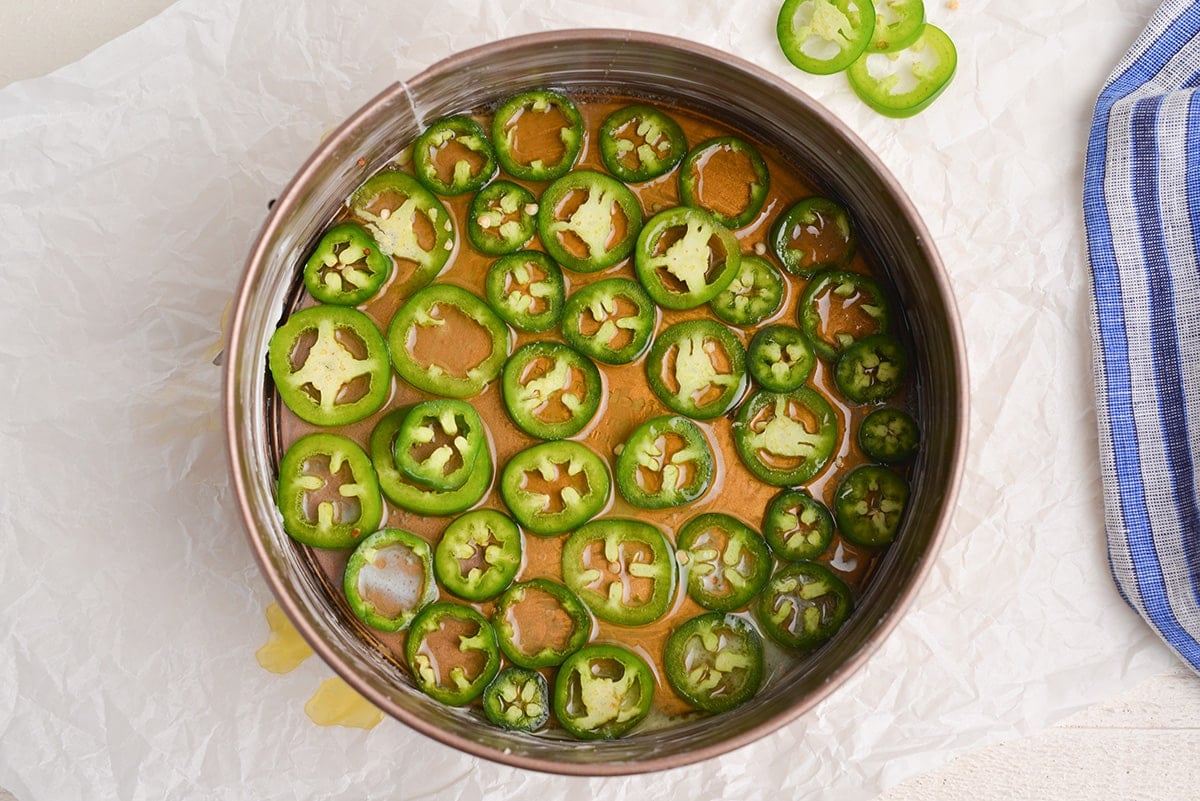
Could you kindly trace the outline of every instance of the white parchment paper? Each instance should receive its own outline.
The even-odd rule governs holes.
[[[961,61],[955,83],[929,111],[903,122],[877,116],[855,99],[842,76],[808,77],[788,65],[773,40],[777,4],[751,0],[359,0],[184,0],[156,19],[56,74],[0,89],[0,673],[0,783],[20,799],[529,798],[866,798],[969,747],[1030,732],[1167,666],[1169,654],[1123,605],[1110,583],[1104,548],[1087,333],[1087,275],[1079,202],[1084,147],[1095,92],[1155,7],[1155,0],[1001,0],[928,3],[928,16],[956,40]],[[220,368],[213,366],[222,315],[267,205],[325,132],[381,89],[456,51],[510,35],[565,27],[622,27],[675,34],[725,49],[775,71],[822,101],[867,140],[906,186],[943,252],[961,307],[972,369],[971,449],[960,503],[946,548],[911,611],[869,665],[807,717],[751,746],[708,763],[656,775],[604,780],[571,779],[514,770],[460,755],[389,720],[371,731],[313,726],[302,707],[330,671],[315,658],[282,678],[259,669],[253,654],[268,635],[263,610],[269,602],[233,506],[220,429]]]

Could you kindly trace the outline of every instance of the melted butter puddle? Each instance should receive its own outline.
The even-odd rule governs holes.
[[[266,608],[266,617],[270,630],[267,642],[256,652],[257,661],[262,668],[276,674],[284,674],[293,670],[314,653],[312,649],[293,626],[278,604],[273,602]]]

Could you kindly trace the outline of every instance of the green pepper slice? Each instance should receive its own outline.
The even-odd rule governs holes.
[[[322,433],[303,436],[289,447],[280,462],[277,500],[286,533],[303,544],[322,549],[338,549],[353,546],[365,535],[375,530],[382,519],[383,509],[379,480],[369,458],[356,443],[342,436]]]
[[[411,480],[430,489],[447,491],[458,489],[466,483],[471,475],[479,455],[488,448],[482,421],[472,406],[461,400],[440,399],[418,403],[409,410],[398,432],[395,444],[395,465]]]
[[[333,227],[324,234],[304,267],[303,278],[309,294],[322,303],[337,305],[355,306],[364,302],[376,294],[390,276],[393,266],[391,259],[383,253],[366,229],[356,223],[346,222]]]
[[[469,291],[453,285],[439,284],[424,288],[411,296],[397,312],[389,326],[388,339],[393,364],[402,378],[415,387],[433,394],[456,398],[465,398],[478,394],[499,375],[509,354],[510,338],[508,327],[483,301]],[[455,363],[454,357],[461,357],[469,356],[474,364]]]
[[[348,602],[355,615],[372,628],[389,632],[400,631],[408,627],[419,612],[436,598],[437,588],[434,580],[429,543],[414,534],[398,529],[382,529],[364,539],[349,557],[344,573],[343,587]]]
[[[645,105],[633,105],[617,110],[606,117],[599,128],[599,142],[601,157],[605,166],[614,176],[628,183],[638,183],[651,180],[667,173],[683,158],[687,148],[685,135],[680,127],[671,117],[659,110]]]
[[[488,492],[493,476],[493,464],[490,451],[485,447],[476,458],[474,467],[465,483],[457,489],[445,491],[435,490],[412,481],[395,464],[396,445],[400,430],[409,413],[409,408],[399,408],[388,413],[380,419],[371,435],[370,444],[371,460],[375,467],[382,492],[392,503],[405,510],[421,515],[444,516],[453,515],[471,508]]]
[[[740,408],[733,424],[734,441],[740,457],[748,469],[763,481],[778,486],[790,486],[800,484],[816,475],[831,459],[839,438],[837,415],[826,399],[808,386],[789,393],[757,392]]]
[[[363,313],[351,308],[335,306],[318,306],[296,312],[272,334],[268,349],[268,363],[275,385],[284,404],[304,421],[321,426],[343,425],[361,420],[377,411],[387,399],[391,388],[391,373],[387,358],[388,348],[374,322]]]
[[[503,669],[483,692],[483,710],[488,720],[495,725],[507,730],[533,732],[543,727],[549,719],[551,704],[548,684],[542,673],[517,667]]]
[[[523,546],[520,530],[511,519],[499,512],[487,509],[480,509],[461,515],[447,526],[436,546],[433,559],[433,568],[439,581],[444,588],[458,597],[471,601],[485,601],[501,593],[511,584],[522,564]]]
[[[702,209],[682,206],[664,210],[649,220],[638,236],[635,251],[635,269],[643,286],[656,303],[668,309],[691,309],[707,303],[728,287],[738,272],[741,258],[740,247],[734,235],[710,214]]]
[[[677,533],[677,548],[681,559],[687,568],[687,593],[696,603],[709,610],[727,612],[742,608],[760,591],[770,575],[772,562],[767,545],[757,532],[729,515],[709,512],[693,518]]]
[[[538,210],[538,231],[546,251],[562,266],[578,272],[591,273],[611,267],[627,257],[634,247],[643,219],[640,201],[625,185],[608,175],[588,170],[571,172],[555,181],[544,192]]]
[[[861,423],[858,434],[858,442],[863,451],[868,457],[887,464],[900,464],[911,460],[916,454],[920,439],[919,427],[913,417],[902,410],[894,408],[883,408],[871,412]]]
[[[496,174],[497,166],[494,151],[483,130],[474,120],[464,116],[452,116],[436,122],[419,135],[413,144],[413,166],[416,177],[429,189],[438,194],[452,196],[479,190]]]
[[[727,712],[752,698],[761,686],[764,674],[764,657],[761,637],[748,622],[736,616],[714,611],[688,620],[675,629],[668,637],[664,651],[663,669],[668,681],[678,694],[694,707],[710,713]]]
[[[473,199],[468,216],[467,232],[469,240],[476,249],[488,255],[503,255],[518,251],[528,243],[536,231],[536,218],[538,206],[532,193],[524,187],[507,181],[499,180],[490,184],[477,193]]]
[[[751,341],[747,356],[748,369],[752,377],[765,389],[777,392],[789,392],[803,386],[815,366],[816,358],[814,351],[806,336],[796,327],[784,325],[772,325],[759,330]]]
[[[438,602],[425,607],[412,622],[405,643],[405,655],[417,687],[438,701],[451,706],[464,706],[480,696],[500,670],[500,654],[494,631],[489,621],[473,608],[447,602]]]
[[[648,716],[652,708],[655,685],[654,675],[644,660],[628,649],[616,645],[600,644],[585,647],[568,658],[556,674],[554,692],[554,712],[559,722],[566,731],[577,738],[587,740],[616,738],[630,731]]]
[[[740,137],[727,136],[708,140],[698,145],[689,152],[681,165],[679,177],[679,194],[683,205],[702,209],[708,212],[721,224],[732,229],[742,228],[754,220],[762,210],[770,187],[770,177],[765,161],[753,145]],[[720,188],[716,193],[710,194],[702,192],[705,186]]]
[[[861,338],[844,349],[835,366],[834,376],[837,388],[847,400],[859,404],[883,401],[895,395],[901,388],[907,372],[908,359],[901,342],[886,334],[876,334]]]
[[[867,547],[879,547],[894,541],[909,495],[908,483],[899,474],[885,467],[868,465],[857,468],[844,478],[836,492],[833,511],[842,536],[851,543]]]
[[[850,65],[847,74],[851,87],[865,103],[879,113],[889,117],[902,118],[914,115],[933,103],[949,85],[956,71],[957,55],[953,42],[942,30],[926,23],[917,39],[909,47],[880,54],[867,53]]]
[[[889,306],[881,288],[872,278],[861,273],[838,270],[825,270],[816,275],[805,289],[798,307],[798,317],[801,328],[809,338],[818,356],[834,362],[843,350],[865,336],[887,332],[890,318]]]
[[[667,328],[655,340],[646,361],[647,380],[651,389],[662,402],[675,412],[697,419],[709,419],[724,414],[736,404],[746,384],[745,351],[735,334],[718,322],[703,319],[682,322]]]
[[[544,535],[558,534],[580,526],[600,512],[608,502],[611,488],[611,480],[604,460],[584,445],[569,440],[535,445],[514,455],[503,469],[500,484],[501,496],[517,521],[534,533]]]
[[[803,71],[814,74],[831,74],[843,70],[855,61],[872,40],[876,19],[875,8],[870,0],[785,0],[778,15],[776,31],[781,50],[791,63]]]
[[[636,520],[606,518],[589,522],[568,536],[562,550],[562,571],[565,582],[599,619],[625,626],[641,626],[657,620],[669,611],[675,598],[676,562],[671,544],[665,535],[654,525]]]
[[[764,258],[751,254],[742,254],[739,269],[730,284],[710,301],[710,307],[717,316],[728,324],[739,326],[749,326],[758,324],[775,313],[782,305],[785,289],[782,277],[774,266]]]
[[[570,345],[591,358],[607,364],[626,364],[640,356],[649,345],[657,323],[658,309],[642,287],[633,281],[620,277],[601,280],[583,287],[568,298],[562,315],[562,334]]]
[[[580,599],[565,586],[547,579],[537,578],[511,586],[498,600],[493,619],[501,650],[513,663],[525,668],[535,669],[557,666],[586,644],[592,630],[592,618]]]
[[[825,566],[808,562],[795,562],[780,568],[771,578],[754,604],[753,613],[761,628],[772,640],[788,648],[801,649],[813,648],[831,639],[842,626],[854,606],[850,589]]]
[[[499,316],[516,329],[527,332],[543,332],[555,326],[562,316],[565,300],[565,288],[561,268],[542,251],[525,250],[503,256],[490,266],[485,282],[485,293],[487,301]]]
[[[912,44],[919,38],[925,25],[925,12],[923,0],[875,0],[876,20],[874,34],[865,52],[883,53],[905,48]]]
[[[715,461],[708,443],[700,429],[687,418],[667,415],[645,421],[634,430],[622,445],[615,467],[616,484],[621,495],[631,504],[645,509],[662,509],[685,505],[702,497],[710,487],[714,476]]]
[[[383,252],[392,258],[397,267],[402,269],[402,278],[390,289],[403,296],[431,282],[447,263],[455,244],[453,219],[439,199],[410,174],[397,171],[385,171],[377,174],[365,182],[350,198],[350,207],[354,216],[362,221]]]
[[[809,277],[821,270],[846,267],[856,251],[857,240],[847,212],[842,206],[829,199],[821,197],[808,197],[794,204],[775,221],[770,234],[772,248],[786,270],[801,277]]]
[[[589,359],[566,345],[551,341],[530,342],[517,350],[506,363],[501,384],[506,411],[517,426],[530,436],[550,440],[567,438],[584,429],[596,414],[603,393],[600,373]]]
[[[812,560],[824,553],[833,540],[834,522],[829,510],[804,489],[785,489],[770,501],[764,513],[763,526],[764,537],[774,553],[783,559],[791,561]]]
[[[577,107],[569,98],[556,92],[541,90],[519,94],[509,99],[498,108],[493,117],[492,132],[497,157],[503,169],[511,175],[522,180],[547,181],[556,179],[569,171],[577,159],[583,144],[583,122]],[[555,158],[549,162],[542,157],[549,149],[553,150]]]

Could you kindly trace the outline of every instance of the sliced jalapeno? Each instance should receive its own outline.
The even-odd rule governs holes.
[[[606,168],[619,179],[629,183],[645,182],[666,174],[684,157],[687,147],[683,131],[670,116],[650,106],[636,105],[622,108],[607,116],[599,128],[599,141],[601,156]]]
[[[582,602],[564,585],[543,578],[536,578],[512,586],[498,599],[493,620],[502,652],[514,663],[525,668],[535,669],[560,665],[566,658],[586,644],[592,629],[592,619]]]
[[[886,53],[865,53],[848,67],[847,76],[853,91],[869,106],[884,116],[899,118],[912,116],[927,107],[938,98],[951,82],[957,67],[957,52],[952,40],[938,27],[926,23],[921,29],[917,39],[903,49],[894,49]]]
[[[824,553],[832,541],[834,533],[834,522],[831,514],[827,508],[803,489],[786,489],[774,497],[769,503],[764,513],[763,526],[764,537],[776,556],[791,561],[812,560]]]
[[[631,362],[643,353],[651,341],[657,322],[658,311],[652,300],[638,284],[625,278],[609,278],[587,285],[568,297],[563,313],[562,334],[569,344],[589,357],[607,364],[623,364]]]
[[[867,52],[883,53],[905,48],[912,44],[919,38],[925,25],[925,12],[923,0],[875,0],[876,20],[873,37],[867,48]]]
[[[297,541],[316,548],[337,549],[353,546],[377,528],[382,518],[383,507],[378,478],[370,460],[362,448],[347,438],[332,434],[312,434],[295,441],[285,453],[279,466],[278,501],[286,533]]]
[[[383,252],[391,257],[399,270],[400,278],[390,291],[406,295],[430,282],[445,266],[454,247],[454,226],[452,217],[438,198],[411,175],[397,171],[380,172],[366,181],[350,198],[350,208],[355,217],[362,221]]]
[[[878,547],[893,542],[909,497],[909,487],[904,478],[886,467],[867,465],[855,469],[842,481],[837,490],[834,503],[834,513],[840,533],[848,542],[867,547]]]
[[[621,495],[631,504],[648,509],[662,509],[684,505],[701,498],[711,485],[714,473],[714,457],[706,439],[698,427],[688,419],[678,416],[662,416],[647,421],[638,426],[623,444],[615,466],[616,484]]]
[[[446,602],[438,602],[425,607],[412,622],[405,643],[405,655],[417,687],[438,701],[451,706],[464,706],[479,696],[500,670],[500,654],[494,631],[489,621],[473,608]]]
[[[888,304],[881,288],[873,279],[861,273],[837,270],[826,270],[815,275],[804,291],[798,307],[798,316],[801,328],[808,336],[818,356],[833,362],[844,349],[863,337],[878,333],[887,333],[890,315]]]
[[[808,386],[789,393],[757,392],[740,408],[733,426],[734,441],[740,457],[749,470],[765,482],[779,486],[797,485],[815,476],[829,461],[838,441],[838,418],[827,400]]]
[[[565,300],[565,290],[563,276],[560,267],[543,252],[528,250],[506,255],[494,262],[488,272],[485,282],[486,299],[498,315],[516,329],[527,332],[543,332],[558,324],[563,312]]]
[[[788,392],[802,387],[815,366],[816,359],[814,351],[806,336],[797,328],[785,325],[772,325],[759,330],[751,341],[747,356],[748,369],[752,377],[765,389],[778,392]]]
[[[545,535],[557,534],[578,527],[601,511],[608,502],[611,486],[608,468],[600,457],[584,445],[571,441],[559,441],[532,446],[514,455],[503,469],[500,485],[501,496],[517,521],[534,533]]]
[[[771,569],[771,557],[765,541],[757,532],[729,515],[709,512],[693,518],[677,533],[677,548],[681,559],[687,568],[687,593],[696,603],[709,610],[727,612],[742,608],[757,594],[769,577]]]
[[[509,330],[502,320],[480,299],[468,291],[454,285],[440,284],[421,289],[406,301],[393,318],[388,333],[392,361],[399,375],[416,388],[438,395],[463,399],[478,394],[499,375],[509,354]]]
[[[348,222],[334,226],[325,233],[307,262],[303,273],[306,290],[318,301],[328,304],[354,306],[366,301],[378,292],[390,275],[393,267],[391,259],[383,253],[366,229],[356,223]]]
[[[461,515],[448,525],[434,551],[433,568],[439,581],[444,588],[458,597],[471,601],[485,601],[501,593],[511,584],[522,564],[523,545],[520,531],[514,522],[500,512],[487,509],[480,509]]]
[[[737,239],[709,213],[697,208],[683,206],[664,210],[649,220],[638,236],[635,252],[635,268],[642,285],[655,302],[667,309],[690,309],[707,303],[728,287],[738,272],[741,256]]]
[[[655,685],[654,675],[644,660],[628,649],[616,645],[600,644],[585,647],[568,658],[556,675],[554,691],[554,712],[559,722],[567,732],[578,738],[588,740],[616,738],[630,731],[648,716],[652,707]]]
[[[590,422],[597,412],[603,392],[599,371],[589,359],[566,345],[550,341],[530,342],[518,349],[506,363],[501,384],[506,411],[519,428],[531,436],[543,439],[562,439],[578,433]]]
[[[691,320],[671,326],[658,335],[647,357],[646,370],[649,386],[663,403],[676,412],[697,419],[709,419],[725,413],[735,405],[746,384],[745,354],[743,346],[734,333],[719,323],[709,320]]]
[[[418,136],[413,145],[413,166],[416,177],[429,189],[438,194],[451,196],[479,190],[496,174],[497,167],[494,151],[483,130],[474,120],[464,116],[454,116],[437,121]]]
[[[908,359],[901,342],[886,334],[876,334],[861,338],[844,349],[835,366],[834,376],[837,388],[847,400],[856,403],[871,403],[885,400],[896,394],[900,389],[907,372]]]
[[[519,250],[528,243],[536,231],[536,218],[538,207],[533,195],[528,189],[511,182],[500,180],[490,184],[478,192],[472,201],[468,217],[467,232],[472,245],[481,252],[491,255],[509,254]]]
[[[543,727],[548,721],[551,709],[551,703],[548,684],[544,676],[535,671],[517,667],[503,669],[483,693],[483,707],[486,718],[495,725],[508,730],[533,732]]]
[[[764,657],[761,637],[747,621],[733,615],[711,612],[688,620],[675,629],[668,638],[664,650],[663,669],[668,681],[678,694],[693,706],[703,711],[717,713],[729,711],[753,697],[761,685],[764,673]]]
[[[551,184],[544,193],[538,211],[538,229],[544,248],[563,267],[579,272],[590,273],[611,267],[627,257],[634,247],[642,222],[641,206],[637,198],[624,184],[605,174],[586,170],[569,173]]]
[[[676,562],[670,542],[658,528],[642,521],[607,518],[593,521],[577,529],[566,539],[562,554],[562,569],[565,582],[599,619],[625,626],[643,626],[660,618],[670,609],[674,600],[676,581]]]
[[[858,434],[858,442],[864,453],[871,458],[887,464],[899,464],[911,460],[918,450],[920,434],[916,421],[908,414],[900,409],[884,408],[872,412],[862,421]]]
[[[717,316],[729,324],[739,326],[749,326],[758,324],[775,313],[781,306],[785,290],[784,282],[778,270],[764,258],[750,254],[742,255],[739,268],[731,283],[710,301],[710,307]]]
[[[811,562],[795,562],[780,568],[770,579],[755,603],[753,613],[765,633],[773,640],[786,647],[800,649],[813,648],[831,639],[843,624],[853,607],[853,601],[849,588],[826,567]]]
[[[831,74],[841,71],[855,61],[872,40],[876,19],[875,9],[871,0],[785,0],[780,10],[777,22],[777,39],[784,54],[793,65],[811,74]]]
[[[808,277],[823,269],[839,269],[848,265],[856,250],[857,242],[848,214],[843,207],[831,200],[821,197],[810,197],[797,202],[782,214],[773,225],[770,235],[772,248],[786,270],[799,276]]]
[[[343,589],[353,613],[372,628],[394,633],[407,628],[420,610],[433,601],[437,594],[431,562],[431,551],[428,543],[414,534],[397,529],[384,529],[370,535],[359,544],[349,558],[344,572]]]
[[[680,200],[684,205],[704,209],[723,225],[732,229],[742,228],[754,220],[762,210],[770,187],[770,178],[766,163],[753,145],[739,137],[728,136],[707,140],[688,152],[680,168],[679,181]]]
[[[373,321],[363,313],[351,308],[334,306],[317,306],[297,312],[272,334],[268,350],[268,364],[282,402],[301,419],[314,425],[329,426],[352,423],[371,415],[381,407],[391,391],[391,372],[387,360],[388,348]]]
[[[461,400],[440,399],[418,403],[409,410],[397,434],[395,445],[395,465],[411,480],[430,489],[439,490],[454,490],[463,486],[471,475],[479,455],[487,449],[487,442],[482,422],[472,406]]]
[[[493,116],[492,133],[497,157],[503,169],[511,175],[521,180],[550,181],[570,171],[577,159],[583,144],[583,120],[574,103],[564,95],[551,91],[541,90],[523,93],[512,97],[499,107]],[[548,152],[553,156],[549,160],[545,157]]]

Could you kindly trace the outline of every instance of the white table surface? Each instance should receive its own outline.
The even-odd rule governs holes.
[[[1131,689],[1077,713],[1033,736],[974,750],[938,768],[904,782],[881,795],[877,801],[929,801],[1015,799],[1195,799],[1200,790],[1200,679],[1182,664]],[[172,4],[169,0],[37,0],[8,0],[0,6],[0,86],[45,74],[79,59],[98,46],[127,32]],[[0,787],[0,801],[13,797]]]

